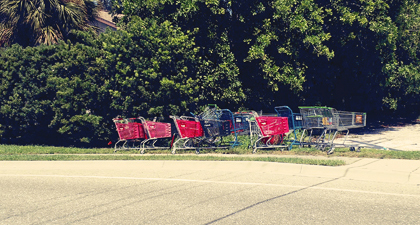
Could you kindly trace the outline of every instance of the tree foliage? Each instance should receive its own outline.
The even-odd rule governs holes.
[[[97,36],[90,32],[73,32],[71,41],[65,42],[53,38],[39,43],[58,43],[50,46],[23,47],[16,45],[0,49],[0,134],[2,142],[60,143],[100,145],[117,136],[111,120],[118,115],[133,117],[141,116],[148,117],[188,114],[209,103],[217,103],[220,107],[234,110],[241,108],[270,111],[277,105],[287,105],[296,110],[298,105],[327,105],[341,110],[367,111],[370,119],[376,115],[388,116],[394,113],[412,115],[420,110],[420,69],[419,65],[420,29],[420,4],[414,0],[271,0],[267,1],[251,0],[244,1],[224,0],[118,0],[108,4],[118,13],[124,14],[118,31],[109,31]],[[12,40],[25,46],[40,39],[29,32],[27,36],[20,34]],[[10,23],[6,30],[3,25],[2,41],[11,29]],[[8,15],[3,7],[0,16],[3,22]],[[74,2],[57,0],[43,0],[45,2]],[[25,3],[34,2],[38,4],[42,1],[14,1]],[[20,13],[18,18],[23,18],[30,14]],[[72,25],[65,23],[69,31]]]
[[[109,91],[112,97],[110,104],[112,108],[125,114],[136,115],[166,115],[187,110],[197,103],[200,96],[199,71],[200,60],[196,55],[198,48],[194,45],[194,41],[191,37],[172,25],[169,21],[159,22],[152,19],[144,20],[137,17],[132,19],[126,26],[124,30],[113,33],[106,33],[101,36],[102,47],[106,53],[106,75],[109,79]]]

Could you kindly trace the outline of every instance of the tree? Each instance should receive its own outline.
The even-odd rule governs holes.
[[[200,86],[199,75],[205,76],[199,70],[201,61],[197,54],[198,50],[191,35],[184,33],[177,27],[166,21],[160,22],[153,19],[142,19],[138,17],[134,17],[122,30],[101,34],[97,44],[105,51],[106,73],[103,75],[107,80],[110,95],[109,104],[113,112],[128,116],[162,116],[175,115],[193,108],[200,98],[199,92]]]
[[[418,33],[420,9],[417,1],[409,0],[394,1],[390,0],[382,1],[366,0],[368,1],[353,0],[349,1],[337,0],[323,6],[332,12],[325,20],[325,31],[331,34],[331,39],[325,44],[334,50],[335,57],[327,61],[321,58],[312,58],[312,62],[308,68],[308,74],[303,97],[309,102],[319,102],[325,105],[333,105],[344,110],[362,110],[378,115],[388,112],[418,111],[420,86],[418,53],[420,44]]]
[[[310,52],[313,57],[325,57],[329,59],[335,54],[325,44],[331,37],[324,29],[324,19],[330,12],[319,6],[315,0],[295,1],[278,1],[274,0],[266,1],[253,0],[241,1],[219,0],[186,0],[176,1],[170,0],[154,1],[132,0],[122,0],[122,12],[125,16],[122,21],[129,21],[132,16],[136,15],[142,18],[150,18],[168,20],[180,27],[183,31],[194,30],[194,36],[196,43],[200,48],[200,55],[212,63],[207,76],[214,81],[211,85],[216,86],[220,84],[236,84],[242,90],[237,95],[235,103],[241,105],[253,105],[257,107],[271,108],[284,92],[290,96],[295,96],[302,91],[307,67],[305,52]],[[227,101],[216,94],[215,99],[221,102]],[[225,92],[230,89],[219,90]]]
[[[236,58],[232,51],[232,45],[229,32],[230,22],[229,6],[228,1],[223,0],[219,1],[196,0],[190,1],[175,1],[171,0],[155,1],[131,0],[121,0],[119,12],[126,16],[122,19],[122,23],[128,23],[134,18],[139,17],[145,20],[152,20],[160,22],[158,23],[170,22],[173,26],[192,37],[198,50],[197,57],[201,58],[201,63],[197,64],[197,68],[200,73],[200,79],[198,83],[200,104],[215,103],[222,107],[227,107],[244,103],[245,97],[239,75],[239,69],[236,63]]]
[[[93,20],[97,12],[97,3],[93,0],[2,0],[0,3],[0,45],[17,43],[23,46],[31,46],[39,44],[45,44],[49,45],[57,43],[58,40],[67,39],[72,30],[85,30],[91,27],[88,22]]]
[[[390,54],[386,59],[383,70],[386,77],[385,87],[389,90],[383,100],[385,105],[392,109],[402,111],[416,116],[420,109],[420,22],[420,5],[418,1],[410,0],[405,0],[400,3],[399,7],[394,7],[397,12],[394,21],[395,27],[390,34],[386,40],[391,39],[393,44],[392,46],[382,45],[380,49],[389,49]]]

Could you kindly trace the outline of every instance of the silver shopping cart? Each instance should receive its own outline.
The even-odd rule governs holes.
[[[302,143],[306,143],[310,146],[314,144],[318,149],[327,151],[328,155],[332,153],[337,145],[334,144],[334,140],[338,132],[346,132],[345,138],[341,146],[345,146],[345,142],[349,133],[349,129],[358,128],[366,126],[366,113],[358,112],[338,111],[334,108],[330,107],[314,106],[303,106],[299,107],[302,118],[303,131],[300,142]],[[320,133],[316,138],[312,136],[315,129]],[[305,137],[308,137],[308,142],[304,141]],[[307,131],[309,135],[305,135]]]

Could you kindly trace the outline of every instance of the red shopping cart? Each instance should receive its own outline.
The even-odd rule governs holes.
[[[184,116],[180,117],[176,116],[170,116],[174,121],[174,123],[178,132],[179,138],[173,143],[172,148],[172,154],[176,154],[175,153],[177,149],[183,149],[185,150],[192,149],[199,153],[198,147],[199,139],[204,136],[204,132],[200,122],[196,118]]]
[[[139,117],[139,118],[142,122],[145,131],[147,135],[147,139],[143,141],[142,142],[142,146],[141,151],[142,155],[146,149],[168,149],[171,147],[167,146],[157,146],[156,144],[159,139],[170,138],[171,136],[171,124],[169,123],[150,121],[145,120],[143,117]]]
[[[119,137],[119,141],[115,144],[114,148],[114,152],[121,149],[140,149],[140,147],[135,144],[139,144],[142,140],[146,139],[146,136],[144,130],[143,125],[134,118],[128,118],[124,119],[119,117],[113,119],[113,123],[114,121]]]
[[[253,153],[257,152],[257,149],[280,148],[289,148],[289,146],[283,143],[283,139],[289,131],[289,125],[287,117],[270,116],[260,116],[255,112],[251,112],[254,118],[250,120],[251,124],[251,143],[253,146]],[[252,140],[253,135],[257,135],[257,140],[253,143]]]

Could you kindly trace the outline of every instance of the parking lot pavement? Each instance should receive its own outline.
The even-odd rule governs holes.
[[[416,124],[412,124],[401,126],[395,126],[371,129],[367,132],[358,133],[351,130],[344,145],[346,145],[371,148],[389,150],[412,151],[420,151],[420,124],[418,123]],[[333,142],[339,144],[344,142],[344,137],[340,137]]]

